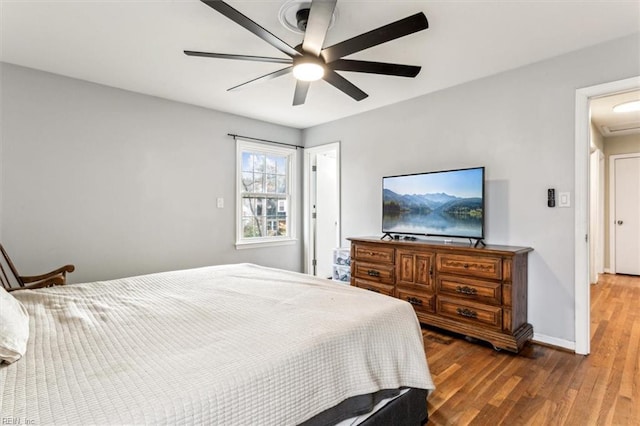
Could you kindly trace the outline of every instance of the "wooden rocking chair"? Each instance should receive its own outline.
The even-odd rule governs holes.
[[[20,276],[17,272],[14,265],[1,244],[0,245],[0,279],[5,290],[10,291],[25,289],[34,289],[66,284],[66,274],[75,271],[74,265],[66,265],[48,273],[35,276]]]

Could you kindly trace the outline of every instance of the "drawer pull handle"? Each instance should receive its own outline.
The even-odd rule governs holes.
[[[380,272],[376,270],[368,270],[367,273],[367,275],[374,277],[380,277]]]
[[[463,268],[468,269],[469,268],[469,264],[465,263],[464,265],[463,263]]]
[[[422,305],[422,300],[418,298],[414,297],[407,297],[407,300],[410,304],[415,305]]]
[[[467,286],[457,286],[456,290],[459,294],[460,293],[467,295],[476,295],[477,291],[477,289]]]
[[[474,311],[466,308],[457,308],[457,313],[461,316],[469,318],[473,318],[473,319],[477,318],[477,312]]]
[[[370,287],[368,287],[367,290],[378,293],[380,293],[380,290]]]

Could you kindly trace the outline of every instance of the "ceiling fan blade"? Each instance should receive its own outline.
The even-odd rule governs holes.
[[[184,53],[189,56],[216,58],[226,59],[241,60],[264,62],[276,63],[291,64],[293,59],[281,58],[254,56],[244,55],[224,54],[204,52],[193,51],[189,51],[185,50]]]
[[[311,53],[315,56],[319,56],[323,46],[324,42],[335,8],[337,0],[313,0],[310,7],[309,16],[306,28],[302,47],[305,52]]]
[[[342,59],[338,59],[326,65],[334,70],[341,71],[349,71],[367,73],[387,75],[405,77],[415,77],[420,72],[421,68],[420,66],[398,64],[377,62],[354,60]]]
[[[366,49],[419,31],[423,30],[428,28],[428,22],[424,13],[420,12],[416,14],[352,38],[326,48],[322,50],[321,55],[327,63],[332,62],[343,57]]]
[[[335,87],[351,97],[357,101],[360,101],[369,96],[360,89],[344,78],[332,70],[328,70],[324,75],[323,79]]]
[[[291,72],[293,67],[290,66],[283,69],[267,74],[249,81],[227,89],[228,91],[232,91],[242,89],[250,85],[252,85],[273,79],[283,75],[285,75]]]
[[[298,80],[296,84],[293,102],[293,106],[300,105],[305,103],[306,98],[311,82]]]
[[[286,43],[244,15],[223,1],[219,0],[200,0],[205,4],[246,29],[289,56],[294,57],[300,56],[300,53]]]

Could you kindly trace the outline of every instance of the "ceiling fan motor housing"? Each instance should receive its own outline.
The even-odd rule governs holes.
[[[297,11],[296,14],[297,28],[302,31],[306,31],[309,15],[310,9],[308,8],[302,8]]]

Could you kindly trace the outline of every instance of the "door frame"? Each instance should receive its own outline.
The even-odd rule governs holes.
[[[609,265],[610,273],[615,274],[616,272],[615,254],[616,248],[616,237],[615,226],[616,211],[615,207],[616,203],[615,188],[615,160],[625,158],[636,158],[640,157],[640,152],[635,153],[619,154],[609,156],[609,223],[609,244],[610,248],[609,253]]]
[[[309,147],[304,149],[304,182],[303,199],[304,229],[304,243],[303,247],[304,265],[304,273],[313,274],[313,260],[315,240],[314,223],[312,216],[314,212],[312,202],[315,195],[315,188],[313,188],[313,182],[312,169],[314,157],[321,153],[335,151],[337,167],[336,170],[336,178],[338,189],[336,196],[338,209],[337,242],[337,248],[341,240],[341,174],[340,141]]]
[[[590,353],[590,318],[589,247],[589,187],[590,123],[590,99],[633,90],[640,88],[640,76],[587,87],[576,90],[575,111],[575,134],[574,155],[575,203],[574,230],[574,284],[575,306],[574,310],[575,332],[575,345],[574,349],[576,353],[585,355]]]
[[[604,210],[605,166],[605,155],[601,149],[595,148],[590,155],[590,215],[593,214],[589,219],[590,231],[590,252],[589,279],[592,284],[597,282],[598,275],[604,272],[604,230],[606,223],[604,216]]]

